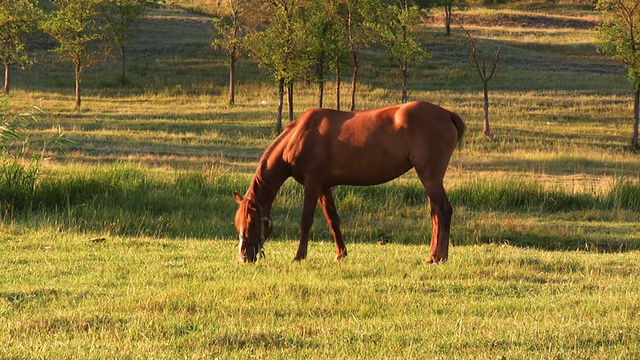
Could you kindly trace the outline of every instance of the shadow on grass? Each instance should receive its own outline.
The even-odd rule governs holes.
[[[549,234],[543,234],[531,232],[518,232],[509,230],[503,231],[499,230],[494,234],[488,234],[475,237],[472,242],[478,244],[507,244],[511,246],[551,251],[588,251],[602,253],[620,253],[629,251],[640,250],[640,239],[637,241],[631,241],[619,240],[611,238],[607,239],[600,239],[596,236],[567,235],[561,236]]]
[[[32,228],[51,228],[103,236],[148,236],[166,238],[233,239],[237,236],[232,221],[237,206],[231,194],[236,190],[241,192],[249,186],[250,176],[225,172],[214,168],[200,171],[177,171],[171,175],[154,175],[141,166],[118,164],[92,168],[92,172],[83,172],[64,177],[41,177],[31,192],[17,192],[9,187],[0,187],[0,209],[4,222]],[[522,227],[510,222],[508,214],[521,214],[527,218],[550,219],[559,215],[575,213],[578,218],[562,221],[568,227],[590,222],[588,211],[601,217],[608,212],[640,213],[640,184],[628,181],[618,181],[604,194],[586,194],[567,192],[561,188],[548,189],[533,180],[491,180],[472,183],[451,189],[449,193],[453,206],[470,212],[504,214],[506,223],[495,222],[484,225],[482,216],[475,220],[481,235],[474,234],[473,223],[457,224],[469,243],[508,242],[513,245],[559,250],[590,249],[601,251],[624,251],[640,248],[640,241],[610,235],[602,226],[581,225],[581,231],[567,231],[560,227],[539,225]],[[338,187],[335,192],[338,209],[347,222],[359,224],[357,229],[342,229],[355,238],[368,239],[373,231],[388,231],[400,238],[409,237],[408,243],[422,243],[424,236],[412,236],[414,229],[401,229],[405,226],[425,227],[424,233],[430,232],[426,193],[420,184],[393,183],[370,187]],[[285,219],[286,223],[278,224],[274,236],[297,239],[302,199],[302,187],[292,181],[285,183],[274,206],[274,219]],[[326,224],[319,220],[314,227],[326,229]],[[378,219],[375,225],[367,222]],[[16,199],[16,192],[23,197]]]
[[[260,332],[249,334],[240,334],[236,333],[219,335],[211,341],[211,348],[222,348],[228,351],[243,351],[259,349],[291,349],[289,348],[306,349],[314,345],[304,341],[299,337],[291,337],[275,332]]]

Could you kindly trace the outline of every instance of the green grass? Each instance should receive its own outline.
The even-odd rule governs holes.
[[[233,258],[235,247],[227,241],[165,240],[154,238],[111,238],[99,244],[81,237],[47,231],[7,236],[1,241],[0,305],[3,346],[0,352],[4,358],[40,357],[131,358],[245,358],[249,357],[360,358],[526,358],[533,354],[542,358],[633,358],[638,356],[640,339],[637,278],[640,273],[636,254],[600,254],[580,252],[544,252],[504,245],[454,247],[455,255],[446,266],[425,266],[423,248],[389,243],[383,246],[359,244],[352,247],[349,260],[336,265],[331,262],[332,244],[314,242],[309,258],[303,263],[290,263],[294,248],[291,242],[276,241],[268,243],[266,259],[253,266],[238,266]]]
[[[86,70],[82,112],[74,111],[71,66],[41,63],[26,71],[14,70],[9,112],[16,113],[35,104],[45,112],[31,128],[31,140],[48,138],[62,128],[73,141],[65,153],[50,149],[30,192],[7,180],[0,185],[0,358],[470,358],[566,358],[627,359],[640,357],[638,265],[640,209],[640,158],[630,147],[633,97],[623,69],[594,51],[588,25],[598,20],[590,8],[573,4],[521,3],[489,8],[473,7],[459,15],[487,57],[503,44],[500,66],[490,85],[492,138],[481,136],[482,92],[480,80],[469,62],[467,36],[456,28],[446,37],[438,9],[424,27],[426,46],[434,57],[410,69],[410,98],[428,100],[460,113],[469,126],[467,136],[453,158],[444,183],[455,209],[449,262],[441,266],[424,265],[431,228],[425,192],[412,172],[390,183],[368,188],[337,187],[334,191],[349,252],[347,261],[333,264],[334,245],[320,210],[316,214],[308,260],[291,264],[297,244],[303,189],[291,179],[283,186],[273,208],[274,232],[266,245],[266,258],[251,266],[238,265],[232,191],[245,192],[262,152],[275,137],[276,87],[250,59],[239,62],[237,106],[227,107],[225,57],[210,50],[209,19],[174,7],[153,9],[140,24],[141,34],[131,42],[127,88],[118,86],[119,63],[111,62]],[[368,108],[399,102],[401,82],[389,57],[373,50],[363,54],[358,108]],[[315,86],[296,85],[296,115],[316,105]],[[327,83],[325,104],[334,105],[333,83]],[[347,106],[347,85],[343,83],[343,106]]]

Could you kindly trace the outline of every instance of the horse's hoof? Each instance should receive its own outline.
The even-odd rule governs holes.
[[[427,262],[428,264],[435,265],[439,265],[446,262],[447,260],[446,258],[442,259],[436,259],[432,257]]]
[[[293,260],[293,262],[299,262],[305,259],[306,257],[306,255],[296,255]]]
[[[346,249],[342,249],[342,251],[338,254],[336,256],[334,261],[337,262],[338,262],[343,259],[347,259],[346,258],[348,254]]]

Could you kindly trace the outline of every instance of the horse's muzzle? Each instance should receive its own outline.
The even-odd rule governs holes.
[[[257,256],[258,252],[254,248],[250,247],[252,248],[243,249],[239,251],[238,258],[239,261],[244,263],[245,262],[253,263],[257,261]]]

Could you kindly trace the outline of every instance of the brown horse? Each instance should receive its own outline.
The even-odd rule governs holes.
[[[331,190],[334,185],[372,185],[384,183],[396,178],[414,167],[429,197],[433,227],[430,252],[428,262],[435,263],[445,261],[448,256],[450,225],[453,210],[443,188],[443,179],[451,156],[465,130],[465,124],[458,115],[433,104],[419,101],[406,104],[358,112],[345,112],[323,109],[309,110],[286,128],[266,150],[261,159],[254,178],[244,198],[234,191],[234,196],[239,206],[235,216],[235,224],[239,234],[239,261],[255,262],[262,251],[264,243],[272,231],[271,210],[276,194],[286,179],[292,177],[304,187],[304,201],[301,224],[300,242],[294,260],[301,260],[306,258],[310,231],[317,202],[319,200],[335,241],[337,253],[336,260],[345,257],[347,253],[340,228],[340,223]]]

